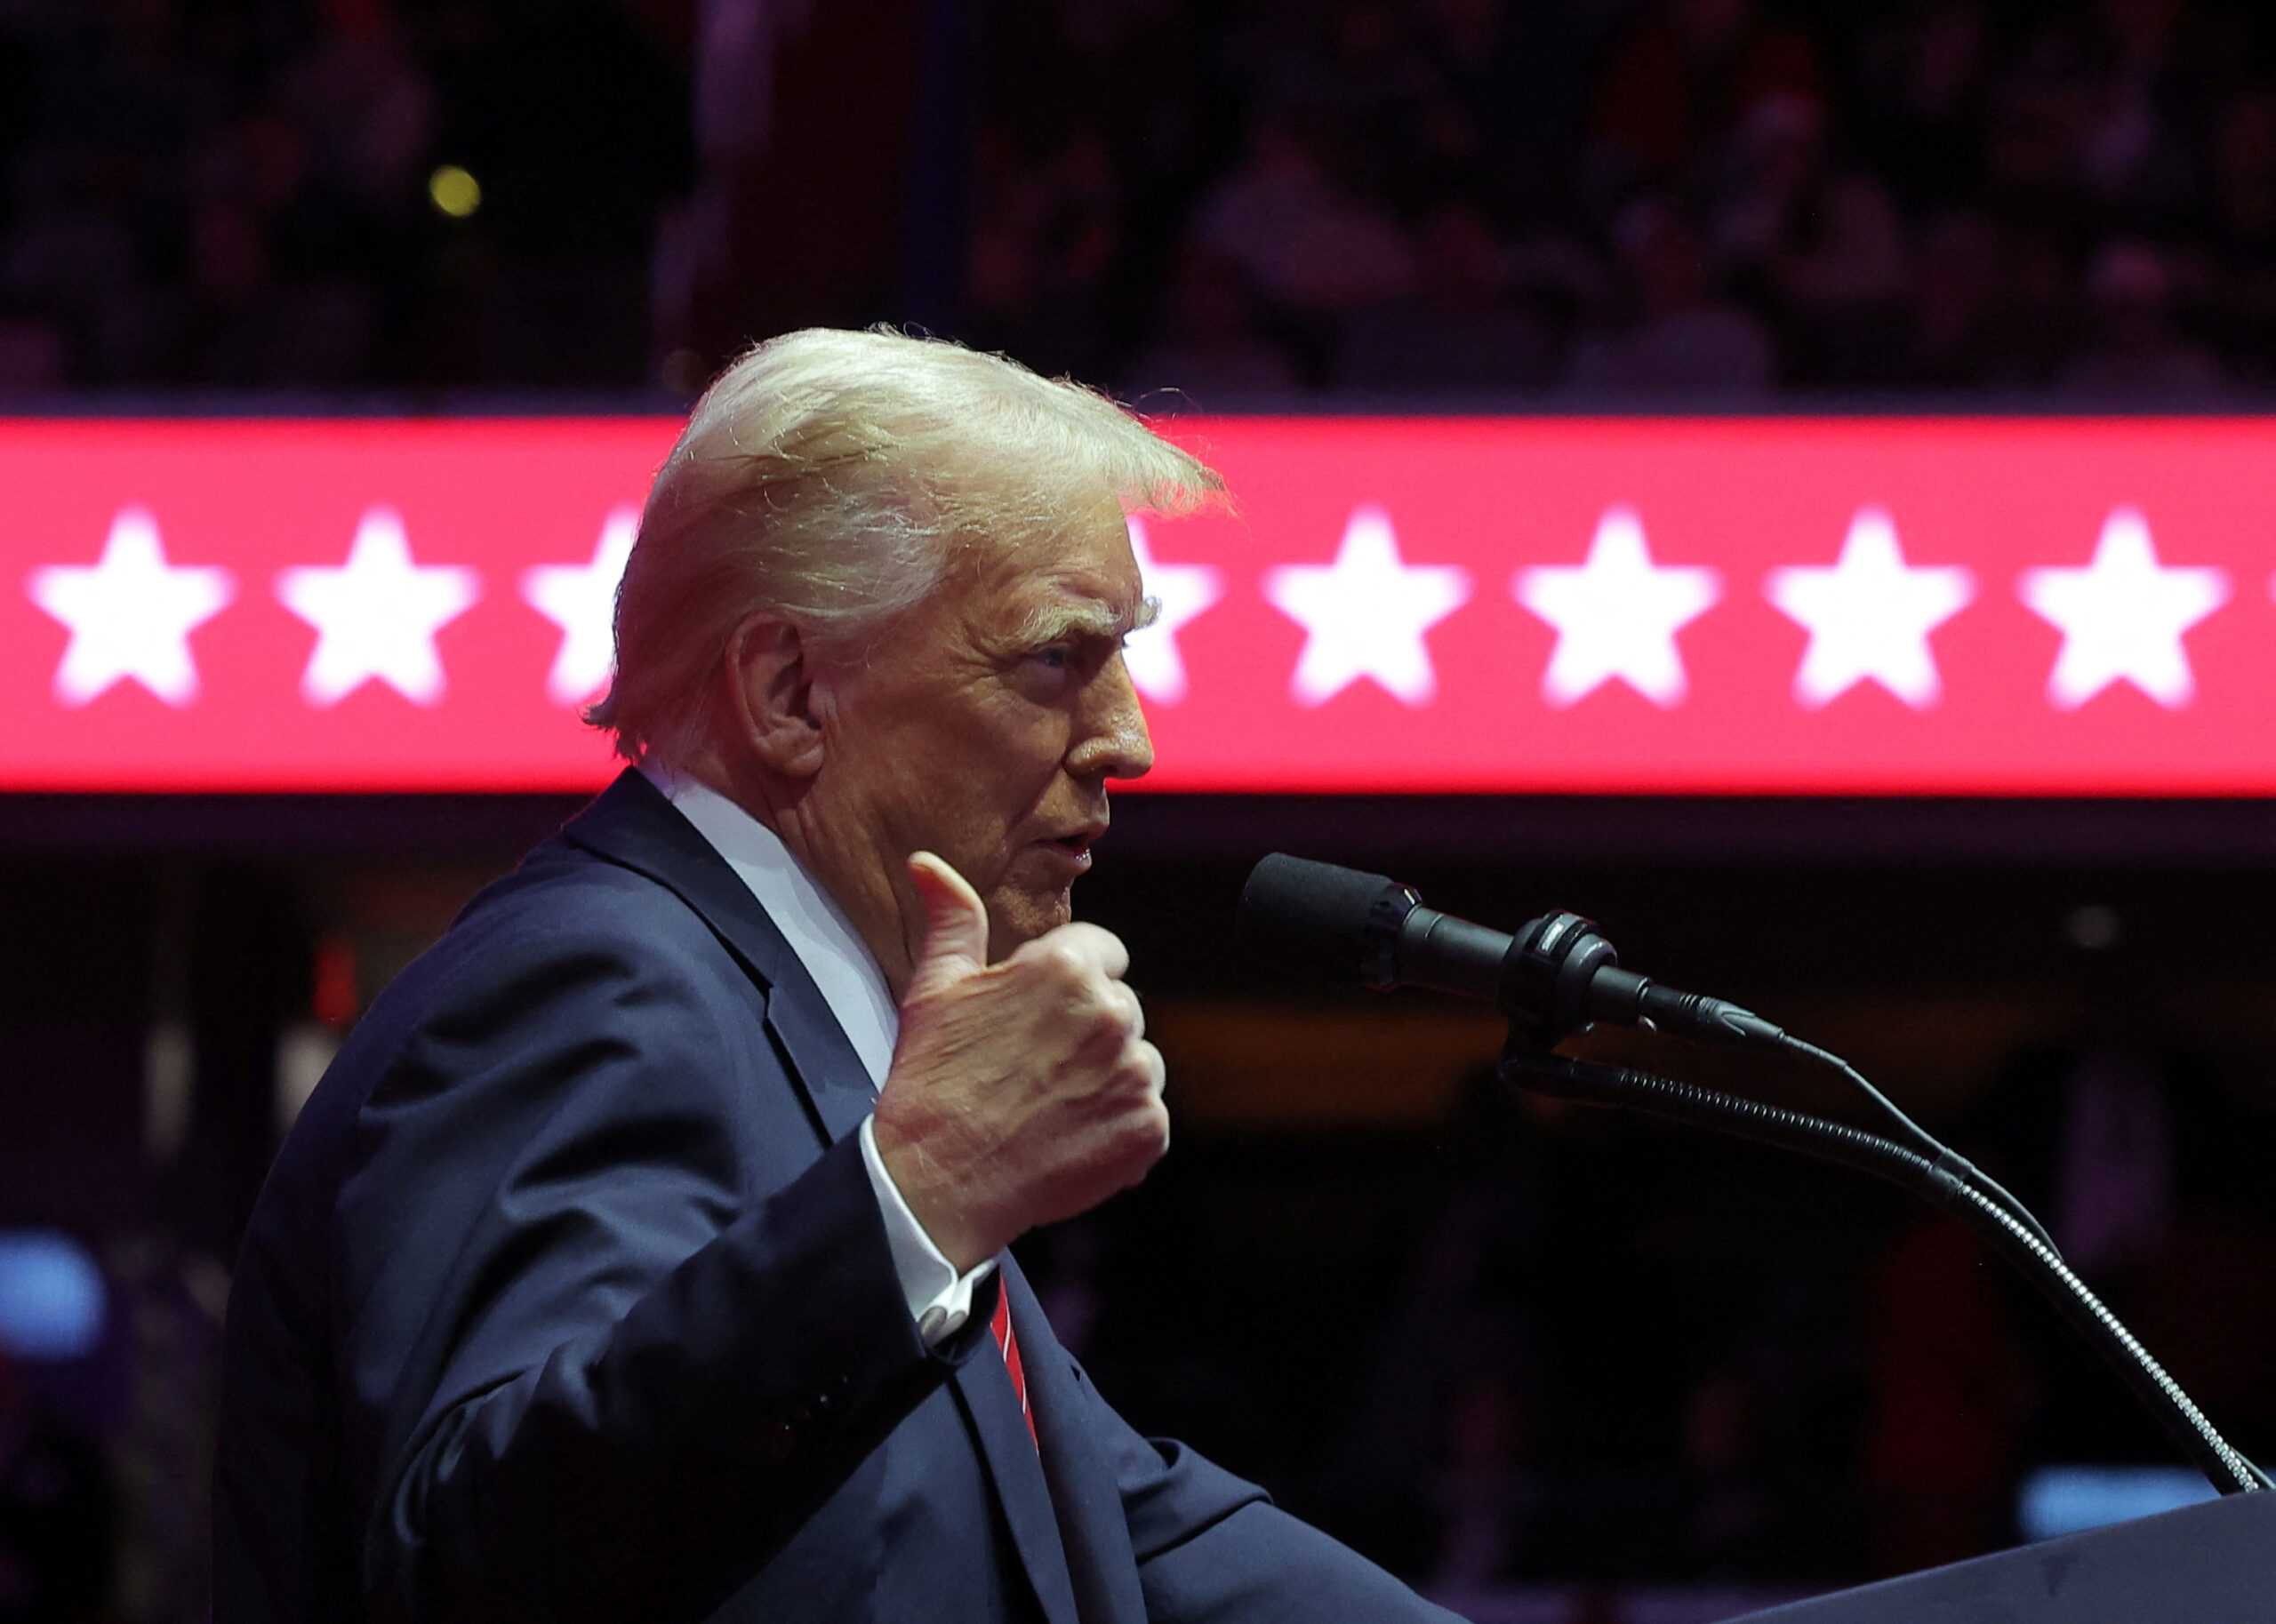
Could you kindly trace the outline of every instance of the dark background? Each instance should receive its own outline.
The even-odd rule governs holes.
[[[676,409],[746,342],[804,323],[909,322],[1108,386],[1154,410],[2265,411],[2276,363],[2276,24],[2241,0],[2015,4],[1722,1],[814,0],[809,6],[653,0],[0,0],[0,407],[26,413]],[[1125,796],[1081,907],[1125,937],[1171,1073],[1178,1143],[1143,1188],[1021,1247],[1061,1332],[1135,1421],[1186,1437],[1407,1576],[1506,1617],[1622,1617],[1645,1586],[1757,1597],[1852,1582],[2012,1541],[2016,1484],[2040,1463],[2170,1460],[2171,1452],[2025,1289],[1891,1189],[1758,1150],[1509,1095],[1487,1075],[1502,1036],[1489,1015],[1422,995],[1339,996],[1277,980],[1231,948],[1230,907],[1251,861],[1280,848],[1397,873],[1438,905],[1505,927],[1552,906],[1591,914],[1636,968],[1738,1000],[1839,1051],[2024,1196],[2242,1448],[2276,1451],[2276,1220],[2268,1174],[2276,1090],[2276,818],[2260,803],[1145,797]],[[100,1263],[111,1315],[86,1358],[0,1363],[0,1619],[200,1619],[215,1333],[236,1235],[309,1065],[473,892],[573,807],[525,797],[0,797],[0,1227],[60,1228]],[[1839,1113],[1839,1097],[1805,1074],[1598,1038],[1602,1052]]]

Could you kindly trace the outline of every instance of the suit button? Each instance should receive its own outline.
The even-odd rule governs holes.
[[[798,1441],[796,1428],[787,1421],[774,1421],[762,1428],[762,1436],[771,1454],[779,1461],[789,1460],[796,1452]]]

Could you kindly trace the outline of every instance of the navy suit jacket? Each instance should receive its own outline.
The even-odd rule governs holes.
[[[804,969],[738,876],[642,776],[630,772],[509,876],[492,887],[366,1013],[289,1135],[250,1224],[230,1300],[214,1496],[218,1624],[302,1620],[1046,1620],[1050,1623],[1449,1619],[1375,1567],[1273,1508],[1262,1492],[1174,1444],[1140,1438],[1094,1391],[1007,1257],[961,1332],[927,1350],[909,1317],[855,1132],[874,1101],[870,1081]],[[1039,1446],[1032,1443],[986,1328],[998,1289],[1009,1294]]]

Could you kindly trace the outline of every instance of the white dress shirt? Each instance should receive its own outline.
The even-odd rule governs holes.
[[[776,834],[735,803],[691,777],[658,766],[643,766],[643,772],[724,859],[753,893],[814,983],[876,1087],[883,1086],[898,1036],[898,1010],[878,964],[837,905],[797,861]],[[910,1312],[928,1348],[958,1331],[969,1318],[973,1291],[996,1267],[991,1258],[961,1276],[915,1218],[885,1166],[875,1144],[873,1117],[866,1117],[860,1130],[862,1155],[882,1212],[895,1269]]]

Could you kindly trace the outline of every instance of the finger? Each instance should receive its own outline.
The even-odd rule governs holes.
[[[963,979],[986,967],[990,924],[984,905],[966,880],[944,860],[928,852],[918,852],[908,859],[908,871],[926,914],[926,934],[910,982],[910,996]]]
[[[1136,1045],[1139,1051],[1138,1061],[1145,1073],[1151,1093],[1158,1101],[1166,1091],[1166,1061],[1158,1048],[1150,1043],[1140,1041]]]
[[[1139,1052],[1132,1057],[1132,1065],[1139,1073],[1144,1087],[1145,1106],[1131,1118],[1134,1132],[1143,1135],[1146,1141],[1146,1161],[1149,1165],[1167,1151],[1172,1124],[1164,1097],[1166,1072],[1162,1058],[1151,1044],[1136,1044]]]
[[[1122,981],[1110,983],[1118,1005],[1123,1013],[1123,1023],[1127,1036],[1134,1040],[1144,1038],[1145,1019],[1142,1003],[1136,992]]]
[[[1014,957],[1062,956],[1075,968],[1101,974],[1118,981],[1128,969],[1129,955],[1121,940],[1102,927],[1084,923],[1072,923],[1059,926],[1023,946]]]

